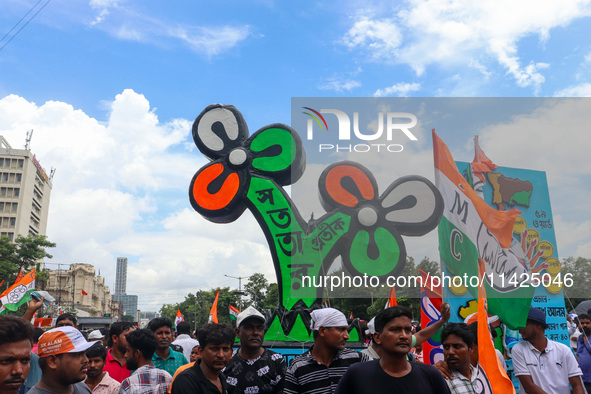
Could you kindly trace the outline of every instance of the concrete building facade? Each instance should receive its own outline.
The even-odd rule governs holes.
[[[51,180],[36,158],[28,149],[13,149],[4,137],[0,136],[0,236],[6,236],[12,240],[18,235],[26,236],[30,234],[37,235],[45,235],[46,231],[50,197],[52,186]]]
[[[127,266],[128,260],[124,257],[118,257],[117,260],[116,273],[115,294],[126,294],[127,272]]]
[[[109,287],[105,285],[104,277],[96,276],[94,266],[87,264],[71,264],[67,270],[47,270],[49,276],[47,284],[45,289],[56,299],[56,304],[64,308],[73,308],[82,310],[87,312],[92,316],[103,316],[106,314],[112,315],[113,311],[112,304],[113,302]]]

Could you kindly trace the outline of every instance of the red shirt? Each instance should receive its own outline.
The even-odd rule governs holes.
[[[122,365],[116,360],[112,357],[111,353],[111,349],[109,349],[106,358],[106,362],[105,366],[103,370],[108,372],[110,377],[121,383],[125,379],[131,376],[131,371],[126,368],[126,363]]]

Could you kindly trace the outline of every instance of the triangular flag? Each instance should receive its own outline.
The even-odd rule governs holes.
[[[229,315],[230,319],[235,320],[236,320],[238,315],[240,312],[238,309],[231,305],[229,305]]]
[[[488,314],[485,306],[486,300],[486,291],[483,284],[483,280],[481,278],[479,287],[478,302],[478,323],[477,336],[479,364],[486,374],[491,385],[492,393],[516,393],[515,389],[497,356],[488,325]],[[485,274],[484,265],[484,260],[478,258],[478,263],[480,278]]]
[[[174,323],[175,330],[176,328],[178,323],[182,322],[184,321],[184,317],[180,311],[180,309],[177,309],[177,312]]]
[[[89,294],[83,290],[81,290],[80,294],[84,296],[86,296]]]
[[[9,288],[6,291],[0,300],[5,308],[11,311],[15,311],[23,304],[31,300],[30,293],[35,290],[35,268],[31,272],[24,276],[18,281],[17,281]]]
[[[350,320],[354,320],[353,312],[351,312],[350,315]]]
[[[398,305],[397,304],[397,300],[396,295],[395,288],[393,285],[390,289],[388,298],[386,303],[384,309]]]
[[[216,295],[211,309],[210,312],[208,320],[210,322],[218,323],[217,308],[219,293],[219,289],[216,293]]]

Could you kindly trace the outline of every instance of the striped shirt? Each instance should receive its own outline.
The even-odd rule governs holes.
[[[152,365],[144,365],[136,370],[131,376],[123,381],[119,390],[119,394],[166,394],[170,386],[172,379],[171,375],[167,372],[161,369],[156,368]]]
[[[362,361],[369,361],[369,357],[366,355],[351,349],[344,349],[339,351],[328,367],[320,363],[313,358],[311,353],[312,348],[302,355],[295,358],[287,371],[284,389],[284,394],[294,394],[298,393],[317,394],[333,394],[340,380],[350,365]]]

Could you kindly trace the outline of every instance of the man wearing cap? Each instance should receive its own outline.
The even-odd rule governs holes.
[[[234,351],[233,356],[224,371],[228,385],[228,392],[237,394],[250,393],[281,393],[283,388],[286,364],[282,355],[269,350],[262,347],[266,321],[263,315],[250,305],[237,316],[236,336],[240,341],[240,348]]]
[[[16,394],[24,383],[30,370],[31,352],[31,347],[33,336],[33,326],[28,322],[23,319],[17,317],[0,315],[0,393],[12,394]]]
[[[81,381],[85,379],[88,367],[88,360],[86,356],[86,350],[95,344],[86,341],[82,334],[75,328],[68,326],[63,326],[47,331],[39,338],[38,347],[39,365],[42,371],[41,380],[27,393],[34,394],[61,393],[90,394],[90,389]]]
[[[101,330],[92,330],[88,336],[89,343],[90,342],[92,342],[101,341],[101,343],[104,336],[100,331]]]
[[[570,348],[560,343],[550,340],[545,337],[544,331],[547,327],[545,311],[531,307],[528,314],[526,326],[519,330],[523,340],[515,345],[512,350],[514,373],[519,380],[519,393],[536,394],[540,393],[559,394],[571,392],[570,386],[572,385],[572,393],[581,394],[585,392],[581,378],[582,373]]]
[[[295,358],[287,370],[284,389],[285,394],[305,393],[324,394],[333,394],[341,378],[349,366],[361,361],[369,361],[368,356],[357,351],[344,348],[349,337],[347,319],[343,313],[333,308],[315,309],[311,314],[311,325],[314,341],[312,348],[302,355]]]

